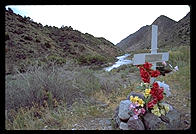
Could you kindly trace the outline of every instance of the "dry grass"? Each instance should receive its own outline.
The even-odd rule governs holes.
[[[102,117],[111,118],[116,108],[122,99],[123,101],[131,91],[137,91],[137,87],[141,81],[140,79],[135,79],[140,75],[130,76],[131,66],[125,66],[120,69],[117,69],[111,72],[99,71],[94,71],[87,68],[65,66],[64,68],[52,68],[48,70],[44,70],[43,68],[37,68],[26,73],[13,76],[6,76],[6,107],[7,111],[6,122],[6,129],[12,130],[19,129],[72,129],[74,124],[80,123],[84,120],[91,118],[104,118]],[[176,63],[174,59],[180,59],[182,64],[179,64],[179,71],[163,76],[158,77],[157,80],[163,81],[171,87],[172,96],[166,99],[166,101],[175,107],[182,115],[182,120],[181,125],[182,129],[187,129],[190,125],[184,124],[185,121],[190,123],[191,118],[190,115],[190,104],[190,62],[182,56],[187,49],[177,49],[170,52],[172,55],[169,62],[175,67]],[[121,78],[123,73],[126,77]]]

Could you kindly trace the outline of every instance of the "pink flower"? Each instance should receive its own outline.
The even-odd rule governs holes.
[[[141,108],[141,113],[144,114],[146,110],[143,108]]]
[[[142,112],[141,111],[140,109],[134,109],[134,114],[138,115]]]
[[[167,64],[164,60],[162,63],[162,65],[167,66]]]
[[[129,108],[131,109],[135,108],[135,105],[132,103],[131,103]]]

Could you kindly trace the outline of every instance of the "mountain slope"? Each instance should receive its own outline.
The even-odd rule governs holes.
[[[164,45],[168,45],[169,44],[170,46],[183,45],[190,45],[190,11],[189,13],[175,24],[168,35],[165,39]]]
[[[147,25],[141,28],[136,32],[132,34],[129,35],[129,36],[117,43],[117,46],[122,49],[128,51],[133,51],[135,50],[147,48],[148,50],[151,46],[151,26],[154,25],[158,25],[158,47],[164,47],[169,45],[170,46],[181,44],[189,44],[190,42],[190,13],[184,17],[184,18],[177,22],[163,15],[159,16],[151,25]],[[180,35],[178,34],[181,33]],[[182,41],[183,39],[183,43]]]
[[[48,26],[42,26],[42,24],[34,22],[31,18],[27,17],[23,17],[14,13],[11,9],[5,10],[5,35],[6,67],[6,73],[13,73],[14,68],[19,68],[20,71],[24,71],[29,65],[37,63],[41,65],[42,64],[47,64],[53,62],[60,64],[64,64],[68,59],[72,59],[80,64],[87,65],[92,65],[90,64],[99,65],[104,64],[110,61],[114,61],[116,56],[123,52],[112,43],[104,38],[97,38],[87,33],[84,34],[77,30],[73,30],[73,28],[69,26],[69,27],[65,26],[60,28]]]

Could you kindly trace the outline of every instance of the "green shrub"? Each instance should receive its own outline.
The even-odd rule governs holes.
[[[81,64],[85,64],[89,65],[94,64],[102,64],[106,62],[108,60],[106,58],[100,55],[93,55],[87,54],[89,55],[82,55],[79,57],[78,58],[79,63]]]

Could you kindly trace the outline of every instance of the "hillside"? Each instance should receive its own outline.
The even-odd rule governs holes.
[[[140,49],[145,49],[143,48],[149,49],[151,45],[151,26],[154,25],[158,25],[158,42],[159,48],[169,46],[171,47],[177,45],[185,45],[190,44],[190,13],[187,14],[187,15],[177,22],[171,19],[166,16],[162,15],[157,18],[151,25],[148,25],[144,26],[134,33],[129,35],[129,36],[117,43],[117,46],[123,50],[130,51],[132,51]]]
[[[30,17],[23,17],[14,13],[11,9],[5,10],[5,35],[6,69],[6,74],[14,73],[14,68],[18,68],[20,72],[24,72],[29,65],[33,65],[37,63],[37,64],[42,65],[53,63],[58,64],[64,64],[68,60],[72,60],[76,63],[82,65],[102,65],[106,63],[114,61],[116,56],[122,53],[122,51],[109,41],[102,37],[98,38],[90,34],[86,33],[84,34],[77,30],[73,30],[71,26],[67,27],[67,26],[59,28],[55,27],[47,26],[42,26],[42,24],[34,22]]]

